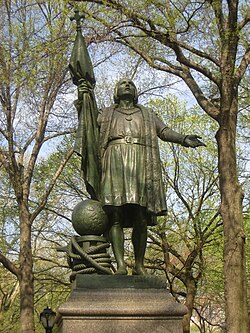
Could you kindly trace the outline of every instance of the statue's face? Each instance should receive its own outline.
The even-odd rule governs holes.
[[[135,95],[136,88],[134,84],[131,80],[127,79],[124,79],[120,81],[119,80],[117,92],[117,96],[120,98],[123,97],[123,98],[127,96],[129,98],[130,98],[134,99]]]

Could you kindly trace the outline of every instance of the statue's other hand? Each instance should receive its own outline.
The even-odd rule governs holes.
[[[78,99],[81,100],[83,99],[83,94],[86,93],[91,93],[91,87],[89,83],[84,79],[80,79],[78,82]]]
[[[199,146],[206,146],[203,142],[198,139],[201,139],[201,137],[197,135],[187,135],[184,140],[183,145],[187,147],[190,147],[195,148]]]

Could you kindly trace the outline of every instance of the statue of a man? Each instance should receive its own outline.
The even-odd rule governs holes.
[[[153,111],[138,104],[138,97],[137,90],[133,82],[128,79],[122,79],[116,84],[114,95],[115,104],[103,110],[98,117],[101,167],[100,199],[110,219],[110,238],[117,265],[117,274],[126,275],[127,269],[124,259],[124,227],[133,227],[132,239],[135,257],[135,266],[132,274],[145,275],[144,262],[147,237],[147,226],[154,224],[155,217],[166,214],[166,199],[163,187],[158,144],[158,136],[161,140],[180,144],[186,147],[193,147],[204,146],[197,135],[182,135],[168,128],[157,116]]]
[[[127,275],[127,270],[124,258],[124,240],[123,227],[133,227],[132,240],[134,248],[135,260],[134,274],[145,274],[144,259],[147,237],[147,225],[154,225],[157,216],[166,214],[166,199],[163,187],[158,144],[158,137],[164,141],[172,142],[193,148],[204,145],[196,135],[182,135],[168,128],[157,116],[153,111],[138,104],[138,97],[137,90],[133,82],[127,79],[120,80],[116,86],[114,96],[115,104],[105,109],[98,115],[94,92],[95,81],[93,68],[84,39],[81,32],[81,20],[82,16],[77,9],[73,18],[77,23],[76,29],[77,33],[70,60],[69,67],[73,82],[78,88],[78,99],[76,103],[78,114],[78,126],[74,149],[77,154],[81,156],[81,168],[87,191],[92,199],[100,200],[109,217],[110,225],[110,236],[113,250],[117,263],[117,274]]]

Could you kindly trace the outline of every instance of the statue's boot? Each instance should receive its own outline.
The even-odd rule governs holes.
[[[146,249],[147,235],[147,221],[145,215],[145,211],[142,207],[138,207],[136,218],[132,234],[132,242],[134,247],[135,259],[135,267],[133,270],[133,275],[147,275],[146,271],[144,267],[144,258]]]
[[[117,271],[116,269],[115,275],[127,275],[128,273],[126,266],[127,265],[123,266],[118,267],[120,266],[118,266]]]
[[[123,230],[119,223],[118,222],[113,224],[110,231],[111,241],[113,251],[117,264],[117,270],[115,274],[118,275],[127,275],[127,268],[124,259],[124,235]]]
[[[146,268],[142,267],[134,266],[136,267],[132,270],[132,274],[135,275],[146,275],[148,274],[145,269]]]

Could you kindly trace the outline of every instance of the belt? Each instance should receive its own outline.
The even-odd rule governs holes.
[[[112,139],[114,140],[109,141],[109,145],[118,144],[134,144],[145,145],[145,141],[139,138],[135,138],[128,136],[123,137],[125,138]]]

